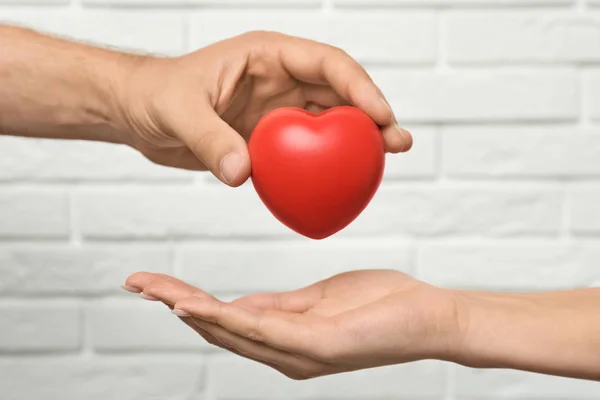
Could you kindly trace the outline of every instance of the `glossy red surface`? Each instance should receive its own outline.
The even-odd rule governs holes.
[[[322,239],[332,235],[349,225],[366,207],[372,199],[381,183],[385,164],[385,157],[383,137],[377,125],[362,111],[354,107],[345,106],[332,108],[316,115],[302,109],[292,108],[280,108],[264,116],[257,125],[251,136],[249,147],[252,166],[252,182],[259,196],[270,211],[280,222],[296,232],[313,239]]]

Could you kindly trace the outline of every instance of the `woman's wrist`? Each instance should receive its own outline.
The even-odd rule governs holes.
[[[520,344],[519,337],[528,333],[523,330],[527,327],[522,324],[522,317],[528,318],[530,304],[516,294],[469,291],[455,291],[454,295],[457,306],[457,323],[459,339],[454,350],[450,356],[450,360],[469,367],[480,368],[504,368],[515,363],[514,356]]]
[[[600,318],[597,311],[597,305],[600,299],[600,292],[596,289],[583,289],[567,291],[534,293],[503,293],[464,291],[455,291],[459,332],[455,350],[449,354],[448,360],[473,368],[505,368],[571,377],[600,380],[600,354],[598,350],[600,343]]]

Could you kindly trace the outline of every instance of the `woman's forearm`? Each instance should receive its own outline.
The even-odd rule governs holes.
[[[118,114],[116,102],[120,84],[132,56],[43,35],[27,29],[0,25],[0,110],[0,133],[22,136],[95,140],[123,143],[127,140],[114,126],[114,116]]]
[[[508,368],[561,376],[596,380],[600,380],[600,289],[582,289],[578,290],[523,294],[510,294],[471,292],[461,292],[459,296],[465,314],[460,318],[464,321],[462,343],[456,361],[467,366],[479,368]]]

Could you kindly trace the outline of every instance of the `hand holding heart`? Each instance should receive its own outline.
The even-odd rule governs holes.
[[[251,165],[247,142],[258,122],[266,114],[281,107],[295,107],[317,113],[335,106],[351,105],[361,110],[380,127],[385,151],[394,152],[406,151],[412,146],[411,134],[398,127],[394,116],[382,94],[366,72],[359,64],[340,49],[313,41],[271,32],[249,32],[214,44],[187,55],[175,58],[131,57],[119,86],[119,111],[115,123],[123,132],[129,132],[129,138],[125,141],[156,163],[193,170],[209,170],[223,182],[231,186],[239,186],[249,178]],[[350,142],[356,139],[353,134],[347,134],[343,142]]]
[[[197,332],[209,343],[271,367],[293,379],[302,379],[430,358],[447,359],[460,351],[460,341],[454,292],[427,285],[400,272],[389,270],[369,270],[344,273],[298,290],[275,293],[263,293],[240,298],[232,302],[223,302],[198,288],[166,275],[141,272],[127,278],[125,289],[143,293],[144,298],[161,301],[168,305],[181,320]]]

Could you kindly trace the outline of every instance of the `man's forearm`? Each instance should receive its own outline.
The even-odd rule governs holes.
[[[117,103],[121,82],[133,56],[126,55],[99,48],[46,36],[27,29],[0,25],[0,110],[0,133],[21,136],[94,140],[122,143],[128,141],[115,125],[115,117],[119,112]]]
[[[468,366],[480,368],[509,368],[562,376],[596,380],[600,380],[600,289],[583,289],[578,290],[524,294],[510,294],[471,292],[461,292],[462,309],[466,311],[463,341],[457,361]]]

